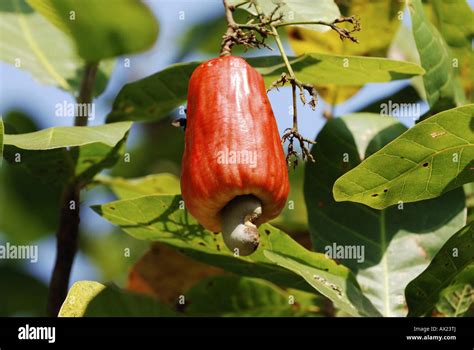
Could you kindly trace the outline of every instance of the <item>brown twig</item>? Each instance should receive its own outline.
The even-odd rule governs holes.
[[[278,89],[278,86],[283,86],[288,82],[292,85],[293,108],[293,127],[286,129],[282,137],[282,145],[288,140],[288,149],[286,158],[288,165],[295,167],[297,166],[299,157],[305,160],[315,161],[309,150],[308,146],[316,143],[313,141],[305,138],[299,133],[298,128],[297,103],[296,92],[296,88],[298,88],[300,92],[299,93],[300,99],[303,104],[307,103],[305,95],[305,91],[308,91],[312,97],[309,104],[313,110],[316,108],[317,100],[317,92],[314,86],[310,84],[302,83],[294,77],[289,76],[285,73],[282,73],[279,79],[272,83],[267,91],[269,91],[274,88]],[[294,143],[295,139],[298,140],[301,150],[301,155],[294,149]]]
[[[264,47],[272,50],[272,48],[265,43],[265,39],[274,34],[268,27],[271,23],[282,20],[283,14],[275,18],[276,11],[280,6],[279,4],[270,16],[258,15],[259,23],[253,23],[255,18],[250,20],[244,24],[236,23],[233,17],[233,13],[236,7],[229,4],[227,0],[223,0],[227,24],[227,29],[222,38],[220,56],[230,56],[233,45],[243,45],[246,50],[250,48],[260,48]],[[261,38],[256,37],[258,33]],[[239,6],[246,3],[242,3]]]
[[[234,43],[233,39],[236,29],[236,24],[233,18],[233,7],[229,5],[227,0],[223,0],[225,10],[225,14],[227,23],[227,30],[223,37],[223,42],[222,40],[221,47],[220,56],[230,56],[232,47],[236,43]]]
[[[51,317],[56,317],[65,299],[67,294],[70,275],[78,244],[80,216],[80,192],[81,184],[73,181],[65,185],[61,201],[60,217],[58,230],[56,234],[57,241],[56,258],[52,276],[49,287],[49,291],[47,309],[47,315]],[[91,103],[93,94],[97,70],[97,64],[91,63],[86,65],[85,71],[83,76],[79,95],[77,98],[77,103]],[[76,115],[74,126],[87,126],[88,115],[82,116]]]
[[[220,56],[227,56],[231,54],[232,45],[242,45],[246,48],[257,47],[268,47],[264,41],[269,36],[273,36],[279,49],[288,72],[281,75],[279,79],[272,83],[267,91],[285,85],[288,81],[291,85],[293,94],[293,126],[285,131],[282,137],[282,143],[288,142],[287,162],[294,167],[297,165],[299,155],[304,160],[314,161],[308,146],[316,142],[305,138],[298,131],[296,90],[298,87],[300,99],[304,105],[308,103],[312,109],[315,110],[318,99],[317,91],[314,85],[302,82],[297,79],[282,44],[277,28],[290,25],[300,25],[307,24],[328,26],[339,34],[341,40],[348,39],[354,42],[359,42],[352,34],[360,30],[360,23],[354,16],[338,18],[331,22],[317,21],[285,22],[283,12],[277,15],[278,11],[284,4],[282,3],[276,6],[270,14],[266,15],[262,12],[256,2],[251,0],[243,1],[235,6],[230,5],[227,0],[223,0],[227,22],[227,30],[223,37]],[[233,12],[237,6],[239,7],[247,4],[255,8],[256,13],[253,18],[244,24],[236,23],[233,17]],[[341,23],[351,23],[353,27],[349,29],[337,27]],[[301,155],[295,150],[294,143],[297,139],[301,148]],[[309,103],[306,99],[306,91],[311,97]],[[256,34],[260,35],[261,39],[257,38]]]
[[[361,30],[360,22],[354,15],[349,17],[342,17],[338,18],[331,22],[319,21],[309,21],[287,22],[274,23],[274,27],[280,27],[292,25],[320,25],[327,26],[338,33],[341,40],[348,39],[355,43],[359,42],[357,38],[352,35],[352,34]],[[341,28],[336,25],[341,23],[350,23],[353,27],[349,29]]]

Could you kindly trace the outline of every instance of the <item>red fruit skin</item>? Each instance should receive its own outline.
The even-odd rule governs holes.
[[[227,56],[213,59],[202,64],[193,72],[189,83],[187,107],[187,120],[185,136],[185,149],[182,161],[181,189],[187,210],[207,229],[216,232],[221,231],[220,211],[236,196],[252,194],[262,201],[263,214],[256,223],[261,224],[277,217],[285,205],[289,191],[289,183],[285,157],[275,119],[266,91],[262,76],[241,57]],[[230,154],[253,156],[239,162],[233,162]],[[229,157],[224,157],[226,150]]]

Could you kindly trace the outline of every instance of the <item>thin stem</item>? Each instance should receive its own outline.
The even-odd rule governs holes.
[[[48,303],[47,308],[47,315],[55,318],[58,314],[67,294],[71,270],[77,250],[79,234],[80,212],[80,194],[81,184],[71,180],[64,188],[61,203],[59,226],[56,235],[57,238],[56,259],[49,287]],[[91,103],[92,99],[98,65],[94,62],[86,65],[82,80],[79,94],[76,100],[79,103]],[[88,115],[82,116],[76,115],[74,125],[77,126],[87,126]],[[88,107],[83,110],[88,110]]]
[[[286,67],[290,76],[290,81],[292,86],[293,108],[293,131],[298,131],[297,112],[296,85],[296,79],[295,74],[288,59],[287,55],[285,51],[279,35],[276,28],[272,24],[271,26],[274,37]]]
[[[275,23],[274,26],[278,28],[279,27],[289,26],[294,25],[319,25],[332,26],[332,23],[330,23],[322,21],[298,21],[296,22],[285,22]]]
[[[220,56],[230,56],[231,54],[232,47],[234,44],[232,38],[235,33],[236,28],[236,24],[233,18],[233,8],[229,5],[227,0],[223,0],[223,4],[225,9],[225,13],[227,24],[227,30],[224,35],[224,39],[221,45]]]
[[[332,22],[316,21],[304,21],[286,22],[280,21],[272,25],[275,27],[281,27],[293,25],[320,25],[327,26],[338,33],[341,40],[348,39],[353,42],[358,43],[358,39],[352,36],[352,33],[360,31],[360,23],[354,15],[350,17],[341,17],[336,19]],[[338,27],[337,24],[346,22],[352,24],[352,29],[347,29]]]
[[[276,26],[271,25],[272,32],[274,36],[279,50],[284,61],[286,67],[290,76],[290,78],[295,79],[295,75],[287,56],[280,38],[276,28],[274,27]]]
[[[292,84],[292,91],[293,109],[293,131],[297,132],[298,130],[297,111],[297,107],[296,88],[296,84]]]
[[[287,156],[286,159],[289,164],[297,165],[298,153],[294,148],[294,140],[298,141],[301,147],[302,151],[301,155],[303,160],[307,159],[315,161],[306,144],[314,144],[314,141],[304,138],[298,131],[298,122],[297,107],[296,88],[300,90],[300,98],[303,104],[306,104],[305,91],[308,91],[311,97],[309,104],[313,110],[316,108],[317,96],[317,91],[313,85],[301,82],[297,79],[288,58],[277,30],[277,26],[281,26],[283,14],[277,17],[274,16],[280,7],[278,4],[269,15],[264,15],[256,2],[252,2],[256,12],[256,16],[245,24],[235,23],[233,16],[234,6],[229,5],[227,0],[223,0],[227,22],[227,30],[223,37],[221,48],[221,56],[227,56],[231,54],[231,49],[233,45],[243,45],[247,48],[252,47],[268,47],[264,41],[269,35],[274,37],[288,73],[282,73],[280,78],[276,81],[272,83],[268,91],[273,88],[277,88],[280,83],[282,87],[286,82],[290,82],[292,86],[293,106],[293,123],[292,128],[285,131],[282,137],[282,144],[289,140]],[[354,24],[355,18],[340,18],[329,24],[321,22],[317,23],[328,25],[338,32],[341,38],[352,38],[350,34],[354,31],[337,28],[334,23],[349,22]],[[261,40],[256,37],[256,33],[260,34]],[[255,19],[259,23],[253,23]],[[290,160],[295,157],[294,161]]]

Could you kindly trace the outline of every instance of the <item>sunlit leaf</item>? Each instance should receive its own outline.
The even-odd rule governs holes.
[[[56,86],[67,91],[78,92],[83,71],[83,61],[77,54],[72,40],[65,34],[50,24],[40,14],[36,12],[23,0],[3,0],[0,5],[0,31],[2,35],[0,46],[0,60],[15,66],[19,70],[25,70],[41,83]],[[99,95],[105,88],[113,66],[113,62],[109,60],[101,63],[98,70],[94,94]]]
[[[370,1],[360,0],[351,0],[339,4],[343,16],[355,16],[359,19],[362,29],[352,35],[357,38],[359,43],[354,43],[349,40],[341,40],[338,34],[333,30],[323,33],[313,31],[292,26],[287,29],[289,42],[294,52],[298,55],[306,53],[323,53],[343,55],[373,56],[384,57],[397,29],[400,25],[403,6],[403,1],[381,0]],[[318,92],[327,103],[336,104],[343,102],[358,92],[360,87],[349,86],[327,85],[324,80],[317,83]],[[337,24],[341,27],[351,28],[347,25]]]
[[[77,47],[80,57],[89,62],[96,62],[106,58],[115,57],[120,55],[142,51],[151,47],[156,40],[158,33],[158,24],[152,12],[141,1],[127,0],[114,0],[113,4],[107,1],[56,0],[28,0],[29,4],[53,24],[61,30],[72,37]]]
[[[282,21],[287,22],[322,21],[325,22],[331,22],[340,17],[339,9],[334,0],[319,0],[313,3],[303,0],[258,0],[254,2],[257,6],[259,12],[268,16],[274,12],[276,17],[277,15],[282,14]],[[317,31],[326,31],[328,30],[327,26],[307,24],[303,24],[300,26]],[[257,15],[257,9],[252,5],[245,5],[240,7],[242,9],[247,11],[253,15]],[[237,0],[229,0],[229,4],[234,5],[240,4],[243,1]],[[277,12],[274,11],[279,6]]]
[[[5,145],[5,158],[14,166],[24,166],[35,176],[39,177],[44,182],[62,183],[74,178],[82,182],[86,182],[103,169],[114,165],[123,151],[127,135],[131,125],[130,121],[91,127],[58,127],[41,130],[36,132],[16,135],[5,135],[4,141]]]
[[[145,296],[120,290],[113,287],[107,287],[97,282],[89,281],[79,281],[74,284],[69,291],[59,313],[58,317],[163,317],[176,316],[176,313],[152,298]]]
[[[270,249],[293,259],[303,260],[308,267],[321,272],[328,281],[337,285],[340,291],[348,294],[349,300],[355,300],[359,302],[345,311],[355,315],[375,315],[376,311],[362,294],[354,277],[347,268],[334,262],[323,254],[312,253],[301,246],[284,233],[267,224],[262,225],[259,230],[261,238],[261,242],[256,252],[247,257],[235,256],[224,244],[222,235],[207,231],[192,218],[182,206],[181,197],[166,195],[152,195],[117,201],[93,207],[97,213],[113,224],[118,226],[135,238],[165,243],[176,248],[193,258],[243,276],[263,278],[275,283],[298,289],[311,290],[302,277],[279,266],[267,258],[264,252]]]
[[[351,201],[363,203],[373,208],[380,209],[402,202],[412,202],[437,197],[446,192],[470,182],[474,182],[474,174],[472,170],[474,159],[474,134],[471,129],[474,113],[474,105],[468,105],[442,112],[418,124],[404,133],[389,144],[338,179],[334,185],[334,198],[338,201]]]
[[[142,120],[146,121],[157,120],[164,118],[177,107],[185,103],[187,96],[188,81],[192,73],[199,63],[191,62],[172,65],[161,71],[143,79],[126,85],[122,88],[114,102],[112,110],[107,118],[108,122],[127,120]],[[421,67],[412,63],[381,58],[316,54],[309,54],[290,59],[293,69],[300,80],[310,84],[317,84],[323,81],[330,84],[359,86],[371,82],[386,82],[394,80],[406,79],[425,73]],[[263,75],[267,88],[287,70],[280,56],[266,56],[246,59]]]
[[[427,100],[433,112],[437,112],[449,108],[455,107],[461,98],[457,93],[460,86],[458,81],[456,80],[451,61],[451,57],[446,44],[436,28],[429,20],[425,14],[420,0],[410,0],[408,7],[410,11],[412,24],[412,30],[418,50],[422,67],[426,70],[423,80],[427,96]]]
[[[175,175],[167,173],[162,173],[160,174],[154,174],[139,178],[128,179],[119,177],[113,177],[102,175],[95,177],[94,182],[108,187],[116,194],[118,198],[129,198],[152,194],[180,194],[180,184],[179,180]]]
[[[382,117],[378,114],[359,113],[330,120],[319,134],[312,152],[317,162],[306,164],[305,185],[305,196],[307,205],[309,225],[314,249],[328,254],[350,268],[355,273],[362,290],[383,316],[405,316],[407,310],[403,295],[405,286],[422,271],[446,240],[465,223],[465,201],[461,188],[446,194],[439,198],[412,204],[401,202],[393,207],[383,210],[376,210],[359,203],[337,203],[334,199],[332,193],[333,184],[341,175],[353,168],[357,169],[362,159],[375,152],[405,131],[406,127],[392,117]],[[392,170],[396,169],[392,160],[390,165],[378,164]],[[357,179],[351,186],[364,185],[363,180]]]
[[[431,2],[438,21],[438,27],[439,31],[452,52],[455,60],[455,70],[461,77],[466,95],[472,97],[473,90],[472,71],[472,62],[474,62],[474,54],[472,50],[472,41],[474,38],[474,13],[466,0],[432,0]]]
[[[214,317],[220,316],[241,317],[303,317],[320,316],[320,307],[317,303],[322,298],[310,293],[293,295],[291,291],[286,291],[267,281],[251,278],[235,276],[218,276],[204,279],[185,293],[184,313],[189,316]],[[313,299],[312,303],[307,301]]]

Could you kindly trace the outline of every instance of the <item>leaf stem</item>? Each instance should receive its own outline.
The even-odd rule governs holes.
[[[274,36],[277,45],[282,57],[289,74],[291,79],[295,79],[295,75],[287,56],[277,30],[275,26],[271,25],[272,32]]]
[[[292,84],[292,93],[293,111],[293,126],[292,128],[294,132],[297,132],[298,130],[297,110],[296,88],[296,84]]]
[[[81,184],[74,180],[65,185],[61,201],[59,225],[56,235],[57,239],[56,252],[56,259],[49,287],[48,301],[47,306],[47,315],[51,317],[56,317],[67,295],[70,275],[77,250],[79,234],[80,212],[80,194]],[[87,63],[85,69],[81,83],[80,91],[76,101],[78,103],[91,103],[92,100],[98,66],[98,63]],[[74,123],[75,126],[87,126],[88,115],[82,116],[76,115]],[[87,107],[83,110],[90,110]]]
[[[233,38],[235,34],[236,24],[233,18],[233,8],[229,4],[227,0],[223,0],[223,4],[225,9],[225,13],[227,24],[227,28],[226,32],[223,37],[224,37],[221,45],[220,56],[230,56],[231,54],[232,47],[234,44]]]
[[[282,73],[280,78],[271,84],[269,90],[273,88],[277,88],[279,84],[283,85],[288,82],[292,85],[293,105],[293,123],[292,128],[287,129],[282,137],[282,143],[289,141],[287,157],[288,164],[292,157],[296,158],[292,165],[296,167],[298,154],[293,145],[295,139],[298,140],[302,150],[301,154],[303,159],[308,159],[315,161],[306,144],[314,144],[314,141],[304,138],[298,131],[298,122],[296,88],[299,87],[301,103],[306,104],[305,90],[309,92],[311,96],[309,104],[313,110],[316,108],[317,96],[316,88],[311,84],[304,83],[297,80],[293,69],[290,63],[277,30],[277,26],[282,26],[283,22],[283,13],[276,15],[278,10],[282,5],[277,5],[272,12],[267,15],[263,14],[256,1],[247,1],[255,7],[256,16],[245,24],[236,23],[233,17],[233,13],[235,6],[229,5],[228,0],[223,0],[227,23],[227,30],[223,37],[220,56],[230,56],[232,45],[243,45],[247,48],[252,47],[268,47],[265,43],[265,39],[270,36],[274,37],[288,73]],[[340,18],[331,23],[318,22],[318,24],[324,24],[335,28],[341,36],[349,37],[352,32],[335,27],[335,23],[346,22],[356,22],[354,18]],[[261,36],[261,40],[256,36],[257,32]],[[240,2],[239,6],[245,3]],[[257,23],[252,22],[257,19]]]

